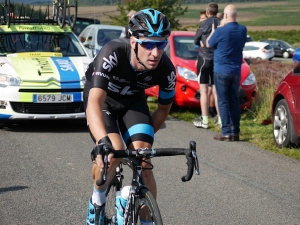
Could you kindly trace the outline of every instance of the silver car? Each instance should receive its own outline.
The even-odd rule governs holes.
[[[92,58],[96,56],[102,47],[104,45],[108,42],[113,39],[119,38],[123,28],[122,26],[108,25],[97,24],[93,24],[88,26],[78,35],[80,41],[81,41],[89,55]]]

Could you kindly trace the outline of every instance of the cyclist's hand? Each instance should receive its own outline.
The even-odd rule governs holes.
[[[113,148],[110,139],[107,137],[109,136],[106,136],[99,140],[98,144],[94,149],[92,152],[92,161],[98,165],[101,170],[104,166],[103,159],[104,159],[105,151],[112,152]],[[108,157],[108,163],[110,162],[113,157],[113,155],[111,152]]]

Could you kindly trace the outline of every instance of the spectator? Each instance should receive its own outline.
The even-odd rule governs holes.
[[[123,29],[120,36],[122,38],[128,38],[130,37],[128,33],[128,25],[126,25]],[[131,10],[127,15],[128,20],[129,22],[131,18],[136,12],[135,10]]]
[[[207,19],[206,10],[202,10],[204,11],[200,11],[200,17],[199,21],[200,23],[205,20]]]
[[[211,34],[207,39],[206,46],[215,49],[214,60],[214,74],[219,110],[222,122],[222,132],[214,137],[215,140],[224,141],[239,141],[240,125],[240,108],[238,91],[240,86],[242,55],[243,48],[246,41],[247,31],[246,27],[238,24],[236,21],[237,13],[236,9],[234,5],[227,5],[224,10],[224,21],[226,25],[218,27],[215,31],[213,24]]]
[[[215,105],[215,100],[214,96],[212,92],[212,86],[213,85],[209,84],[208,89],[209,108],[209,114],[211,117],[215,117],[217,114],[216,108]],[[199,21],[200,23],[205,20],[207,19],[206,10],[202,10],[204,11],[200,11],[200,17]],[[204,47],[204,45],[201,40],[200,42],[200,46],[203,47]],[[198,59],[197,59],[195,63],[195,67],[197,67]]]
[[[219,19],[215,16],[218,12],[218,4],[212,2],[207,5],[206,14],[208,18],[200,23],[194,39],[194,44],[199,46],[199,53],[197,61],[198,61],[197,65],[198,81],[200,85],[200,104],[202,116],[198,118],[194,119],[193,124],[197,127],[208,128],[208,114],[209,108],[208,91],[208,87],[210,83],[214,88],[213,69],[213,62],[214,50],[210,49],[205,46],[206,41],[207,37],[210,35],[212,28],[212,24],[215,24],[216,28],[219,24]],[[201,41],[205,45],[201,46]],[[213,92],[216,97],[215,91],[213,91]]]

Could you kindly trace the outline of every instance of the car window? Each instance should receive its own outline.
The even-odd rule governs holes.
[[[98,45],[102,46],[108,42],[113,39],[119,38],[122,31],[123,30],[111,29],[99,29],[98,32],[97,37]]]
[[[0,54],[5,55],[13,53],[28,52],[60,52],[64,56],[84,56],[85,52],[73,33],[69,32],[63,33],[58,33],[36,32],[20,32],[16,33],[4,33],[0,34]]]
[[[293,73],[295,75],[300,75],[300,64],[299,64],[294,68]]]
[[[260,48],[256,46],[244,46],[248,48],[245,49],[248,51],[252,51],[257,50]]]
[[[95,45],[96,41],[96,32],[94,28],[90,29],[90,32],[88,33],[86,43],[90,45]]]
[[[178,36],[174,37],[174,43],[175,53],[178,57],[186,59],[196,59],[198,55],[198,51],[194,48],[194,38],[193,36],[187,37],[189,36]]]
[[[87,28],[83,31],[82,32],[79,36],[79,38],[81,42],[85,42],[85,40],[86,40],[91,29],[92,28]]]
[[[272,46],[270,45],[266,45],[264,48],[264,49],[269,50],[273,49],[272,48]]]
[[[73,31],[76,35],[79,35],[84,29],[85,28],[89,25],[92,24],[100,24],[100,21],[96,19],[84,18],[77,18],[76,20],[76,24]]]

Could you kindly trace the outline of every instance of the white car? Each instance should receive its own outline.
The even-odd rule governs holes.
[[[113,39],[119,38],[123,29],[123,27],[121,26],[109,25],[96,24],[92,24],[92,25],[87,26],[78,36],[80,40],[84,46],[90,57],[95,57],[98,53],[102,47],[102,46],[108,42]]]
[[[252,42],[246,42],[244,47],[243,50],[243,58],[247,58],[245,59],[251,58],[267,60],[271,60],[274,56],[275,55],[274,50],[271,46],[270,44],[262,42],[250,41]]]

